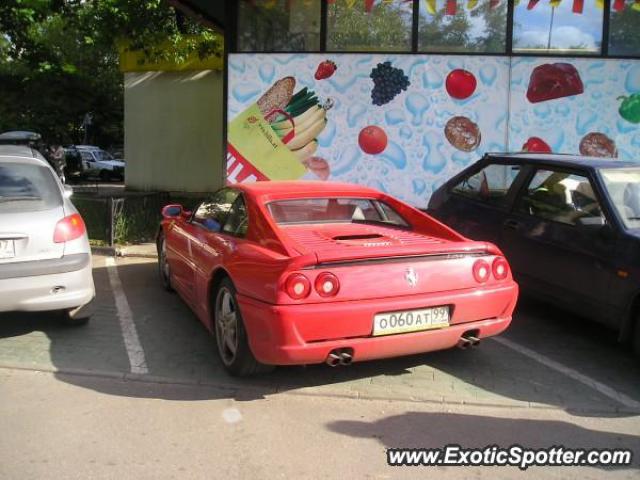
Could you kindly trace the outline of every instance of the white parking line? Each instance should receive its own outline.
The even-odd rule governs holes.
[[[107,267],[110,283],[114,296],[117,312],[121,327],[125,346],[129,360],[131,373],[142,374],[147,374],[148,372],[144,351],[140,343],[136,328],[133,319],[133,315],[122,287],[114,257],[106,257],[105,262]]]
[[[577,371],[530,349],[503,337],[493,337],[494,340],[502,345],[515,351],[567,376],[574,380],[583,384],[595,390],[601,394],[629,408],[636,409],[640,409],[640,403],[632,398],[612,388]]]

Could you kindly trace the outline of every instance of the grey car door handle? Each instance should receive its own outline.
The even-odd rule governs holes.
[[[503,224],[504,227],[513,230],[517,230],[520,224],[519,222],[515,220],[509,219],[510,220],[506,220]]]

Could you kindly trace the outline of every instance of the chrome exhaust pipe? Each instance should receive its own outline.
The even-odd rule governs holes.
[[[478,347],[480,344],[480,338],[474,336],[470,336],[466,338],[470,341],[470,346],[476,348],[474,347]]]
[[[348,353],[344,352],[340,354],[340,364],[343,365],[350,365],[352,362],[352,355]]]
[[[469,338],[462,336],[464,337],[460,337],[457,344],[457,347],[464,350],[471,346],[472,342],[469,339]]]
[[[325,363],[331,367],[335,367],[342,363],[341,358],[340,356],[334,353],[329,353],[325,361]]]

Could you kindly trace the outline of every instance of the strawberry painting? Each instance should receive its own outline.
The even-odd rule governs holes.
[[[314,76],[316,80],[326,79],[332,76],[337,69],[336,65],[333,61],[329,60],[325,60],[319,64],[317,68]]]

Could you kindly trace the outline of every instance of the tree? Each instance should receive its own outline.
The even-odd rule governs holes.
[[[633,9],[628,5],[622,12],[616,12],[611,15],[610,27],[609,53],[616,55],[629,55],[636,56],[640,55],[640,32],[638,28],[640,24],[640,12]]]
[[[398,4],[380,3],[375,5],[370,13],[366,13],[363,2],[357,2],[351,7],[344,1],[337,1],[334,5],[329,5],[328,18],[328,41],[330,48],[341,50],[374,50],[384,49],[401,51],[411,49],[411,5],[403,2]]]
[[[19,129],[34,130],[42,134],[45,141],[75,143],[83,139],[80,127],[84,115],[89,111],[94,112],[93,130],[97,134],[92,140],[101,145],[121,144],[123,137],[123,78],[119,68],[119,47],[126,41],[127,48],[142,50],[148,59],[156,60],[160,57],[178,62],[196,50],[201,56],[220,55],[222,45],[215,33],[183,18],[163,0],[4,0],[0,5],[0,123],[0,131]],[[200,41],[191,40],[190,34],[198,34]]]
[[[419,23],[420,39],[421,48],[426,49],[445,50],[463,52],[504,53],[506,48],[507,2],[501,2],[493,8],[488,0],[483,0],[474,8],[470,10],[459,8],[455,15],[447,15],[444,9],[426,17],[421,15]]]

